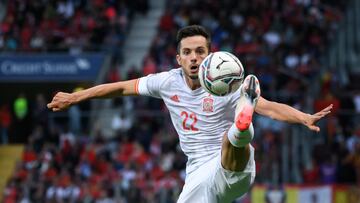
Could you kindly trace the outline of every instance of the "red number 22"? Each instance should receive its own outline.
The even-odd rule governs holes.
[[[196,114],[192,112],[191,114],[190,112],[190,116],[188,112],[182,111],[181,113],[181,117],[185,116],[183,122],[182,121],[184,131],[185,130],[198,131],[198,128],[195,127],[196,122],[197,124],[197,119]],[[189,128],[186,124],[188,119],[192,120],[192,123],[191,124]]]

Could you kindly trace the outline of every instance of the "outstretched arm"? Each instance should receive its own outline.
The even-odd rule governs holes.
[[[53,111],[60,111],[66,109],[72,105],[76,104],[82,101],[95,98],[108,98],[120,96],[135,95],[137,94],[137,90],[138,78],[133,80],[123,81],[98,85],[87,89],[72,93],[58,92],[53,98],[51,102],[47,104],[47,107]]]
[[[298,123],[302,124],[306,126],[311,130],[318,132],[320,131],[320,127],[316,126],[316,122],[322,118],[330,113],[332,108],[332,104],[322,110],[314,114],[308,114],[300,111],[288,105],[267,100],[262,97],[260,97],[256,106],[255,111],[260,114],[277,120],[292,123]]]

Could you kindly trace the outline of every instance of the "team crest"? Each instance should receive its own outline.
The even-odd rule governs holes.
[[[210,97],[205,97],[203,100],[203,112],[213,112],[213,104],[214,100]]]

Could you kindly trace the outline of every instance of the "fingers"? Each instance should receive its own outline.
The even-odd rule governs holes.
[[[56,106],[57,105],[52,102],[47,104],[47,108],[55,112],[58,111],[62,110],[60,108]]]
[[[329,114],[330,113],[332,112],[330,111],[324,112],[320,111],[322,112],[319,112],[313,115],[313,116],[322,118],[323,117]]]
[[[308,128],[313,131],[318,132],[320,132],[320,128],[318,126],[314,125],[313,124],[314,124],[319,120],[325,116],[331,113],[332,107],[333,109],[333,104],[330,104],[330,105],[318,112],[312,115],[311,114],[312,122],[311,120],[312,125],[308,125]]]
[[[51,102],[47,104],[47,108],[55,112],[56,111],[60,111],[67,108],[69,106],[68,97],[69,94],[68,93],[58,92],[53,98]]]
[[[53,108],[52,111],[57,112],[57,111],[61,111],[63,109],[57,108]]]
[[[54,108],[54,105],[52,101],[51,103],[49,103],[47,104],[47,108],[50,109]]]
[[[320,132],[320,128],[318,126],[312,125],[307,127],[309,128],[309,129],[316,132]]]
[[[53,111],[59,111],[60,110],[53,101],[52,102],[47,104],[47,108]]]
[[[316,121],[324,117],[326,115],[314,114],[316,115],[312,115],[313,120],[317,120]]]
[[[320,112],[324,112],[328,114],[329,112],[330,114],[332,107],[333,109],[333,104],[330,104],[330,105],[320,111]]]
[[[330,105],[318,112],[313,115],[314,116],[320,116],[320,117],[319,119],[329,114],[329,112],[330,114],[333,107],[333,104],[330,104]]]
[[[60,111],[64,110],[68,108],[68,106],[61,106],[50,103],[48,105],[48,109],[52,110],[54,112]]]
[[[56,106],[57,95],[59,94],[56,94],[53,98],[51,102],[47,104],[47,108],[53,111],[56,111],[54,110],[58,108]]]

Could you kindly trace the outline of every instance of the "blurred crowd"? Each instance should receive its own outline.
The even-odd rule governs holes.
[[[285,137],[290,137],[289,125],[258,116],[254,122],[256,133],[253,143],[256,149],[257,175],[256,183],[272,183],[281,184],[285,181],[313,184],[360,184],[360,128],[356,125],[360,120],[360,94],[336,95],[342,88],[334,73],[323,70],[323,62],[327,47],[333,40],[346,8],[346,2],[330,0],[317,1],[295,0],[217,1],[212,0],[192,1],[169,0],[166,4],[166,9],[160,21],[157,34],[148,53],[139,69],[132,69],[124,78],[129,79],[177,67],[175,38],[177,30],[185,25],[202,24],[212,33],[212,51],[223,50],[236,54],[242,62],[247,74],[252,73],[259,77],[263,96],[268,99],[286,103],[306,112],[317,111],[331,103],[335,105],[333,113],[319,124],[322,129],[320,135],[314,135],[303,129],[301,136],[317,136],[309,141],[311,158],[308,163],[301,163],[297,166],[300,172],[300,179],[283,180],[280,171],[282,167],[282,145],[292,146]],[[22,162],[18,164],[4,192],[4,202],[107,202],[175,202],[183,184],[186,160],[178,145],[178,138],[171,125],[165,107],[160,100],[145,98],[115,99],[115,105],[122,108],[124,113],[113,119],[112,126],[117,133],[113,139],[106,139],[99,131],[91,138],[87,129],[74,129],[71,124],[62,124],[50,119],[46,109],[37,114],[38,118],[33,120]],[[146,17],[147,6],[139,8],[133,5],[146,5],[145,1],[112,1],[100,0],[88,1],[74,0],[50,2],[26,1],[18,0],[8,2],[7,13],[1,23],[0,38],[0,49],[4,51],[46,51],[65,50],[71,53],[108,49],[114,50],[124,42],[133,12],[139,12]],[[7,108],[9,116],[1,116],[2,130],[19,117],[10,118],[15,110]],[[115,70],[109,73],[108,82],[121,79]],[[150,113],[134,114],[133,109]],[[111,52],[114,58],[119,57],[118,52]]]
[[[120,51],[126,37],[126,33],[132,20],[134,15],[138,13],[145,15],[148,9],[148,5],[147,0],[125,0],[121,1],[101,0],[94,0],[90,1],[82,0],[64,0],[50,1],[46,0],[34,1],[14,0],[16,1],[6,1],[6,11],[1,20],[0,27],[0,51],[13,52],[67,52],[71,54],[78,54],[83,52],[96,51],[108,51],[118,57],[121,55]]]

